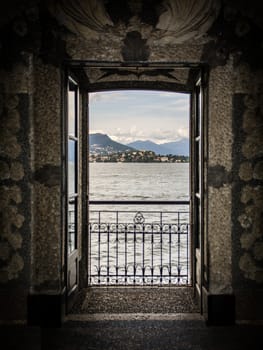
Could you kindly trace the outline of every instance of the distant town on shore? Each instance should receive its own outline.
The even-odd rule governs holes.
[[[90,154],[89,159],[90,162],[115,162],[130,163],[135,162],[152,163],[156,163],[160,162],[165,163],[189,163],[189,156],[181,156],[169,154],[167,155],[157,155],[152,151],[127,151],[125,152],[120,152],[109,154]]]
[[[90,134],[89,141],[89,162],[122,162],[126,163],[135,162],[141,162],[148,163],[152,162],[173,163],[185,163],[189,162],[189,140],[187,139],[182,140],[159,145],[151,141],[138,141],[125,145],[112,140],[108,135],[98,133],[94,134]]]

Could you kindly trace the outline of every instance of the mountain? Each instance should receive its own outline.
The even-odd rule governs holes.
[[[135,149],[130,146],[121,144],[112,140],[108,135],[99,133],[94,133],[96,134],[91,134],[89,135],[89,139],[90,153],[97,154],[106,154],[119,152],[132,151]]]
[[[156,154],[160,154],[162,155],[171,153],[170,151],[161,145],[155,143],[149,140],[143,141],[139,140],[128,144],[127,146],[133,147],[134,148],[138,150],[152,151],[156,153]]]
[[[139,140],[128,144],[127,146],[129,146],[139,150],[146,150],[155,152],[156,154],[165,155],[170,154],[174,155],[178,155],[189,156],[189,139],[185,138],[182,139],[177,141],[160,144],[157,144],[153,142],[148,140],[146,141],[141,141]]]
[[[189,139],[187,138],[182,138],[182,139],[177,141],[165,143],[163,144],[162,145],[171,150],[171,154],[176,155],[190,156],[189,155]]]

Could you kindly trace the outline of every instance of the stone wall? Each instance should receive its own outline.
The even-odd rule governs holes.
[[[263,71],[259,69],[253,69],[247,64],[243,64],[235,69],[235,93],[233,97],[233,126],[234,134],[233,157],[234,179],[232,194],[232,203],[233,243],[232,247],[233,261],[232,269],[233,277],[233,287],[237,296],[238,304],[237,314],[241,319],[245,314],[249,318],[258,318],[262,317],[263,307],[262,299],[263,271],[263,247],[262,243],[263,235],[263,130],[263,109],[262,105],[263,79]]]
[[[0,70],[1,81],[0,86],[1,91],[0,114],[1,141],[0,160],[0,178],[1,182],[0,193],[0,213],[1,217],[0,250],[0,308],[4,318],[11,319],[24,319],[26,314],[26,299],[31,282],[30,277],[31,253],[32,223],[33,219],[32,212],[32,158],[33,154],[32,133],[32,57],[27,55],[24,62],[7,71]]]
[[[0,274],[1,296],[0,300],[4,318],[26,319],[26,301],[28,294],[33,292],[50,293],[55,293],[61,290],[61,282],[63,274],[62,257],[61,192],[61,181],[62,177],[61,166],[61,144],[61,73],[59,69],[34,59],[31,55],[24,55],[25,62],[14,65],[11,70],[1,70],[1,151],[0,156],[1,198],[0,203],[1,221],[0,256],[1,264]]]
[[[62,118],[61,105],[61,74],[59,69],[49,64],[45,64],[40,60],[35,60],[34,65],[34,94],[33,98],[34,104],[34,165],[33,188],[33,212],[34,220],[33,225],[32,258],[32,286],[35,291],[50,292],[60,291],[61,287],[62,263],[62,249],[61,245],[62,235],[61,218],[62,188],[61,184],[62,174],[62,128],[61,124]]]
[[[231,269],[232,259],[232,241],[231,204],[232,178],[231,174],[232,170],[232,147],[233,143],[232,124],[232,115],[233,75],[233,60],[229,60],[227,64],[223,66],[219,66],[211,70],[209,80],[209,90],[208,121],[207,119],[208,129],[208,196],[207,200],[208,206],[207,240],[208,244],[207,250],[209,265],[209,291],[216,294],[232,292],[232,273]]]

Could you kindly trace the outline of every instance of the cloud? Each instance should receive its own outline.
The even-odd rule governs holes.
[[[95,129],[91,130],[90,129],[89,133],[92,134],[98,133],[105,134],[105,131],[100,129],[95,130]]]
[[[179,137],[185,138],[189,138],[189,127],[184,127],[186,128],[180,128],[177,130],[178,132]]]
[[[128,99],[128,97],[125,93],[118,91],[108,91],[104,92],[97,92],[89,93],[89,101],[90,103],[105,102],[110,101],[118,102],[118,100],[123,100]]]
[[[158,115],[172,115],[176,116],[179,112],[184,113],[184,117],[187,117],[189,112],[189,96],[181,97],[176,96],[174,92],[175,96],[167,98],[163,98],[162,95],[152,95],[151,98],[138,100],[139,99],[134,99],[134,104],[130,104],[130,111],[138,110],[142,113],[155,116]]]
[[[189,128],[169,129],[142,130],[138,129],[135,125],[128,130],[124,130],[119,128],[113,133],[109,135],[112,139],[118,142],[126,144],[139,140],[150,140],[158,144],[175,141],[182,138],[189,138]]]
[[[183,137],[189,137],[189,94],[183,94],[155,91],[135,91],[117,91],[90,93],[90,126],[91,132],[100,132],[108,135],[113,139],[118,142],[126,144],[138,140],[151,140],[157,143],[163,143],[177,140]]]

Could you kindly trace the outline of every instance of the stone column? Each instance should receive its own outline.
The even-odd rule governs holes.
[[[208,142],[207,197],[207,245],[206,250],[208,267],[207,276],[208,281],[204,293],[204,309],[209,323],[233,323],[235,318],[234,311],[234,301],[232,285],[232,219],[231,215],[232,203],[232,154],[233,140],[232,119],[233,75],[233,63],[231,58],[226,65],[217,67],[211,69],[209,83],[208,128]]]
[[[32,269],[32,278],[29,302],[29,324],[60,324],[64,311],[64,272],[63,249],[64,230],[62,222],[63,209],[62,204],[62,146],[63,142],[62,121],[62,100],[61,73],[60,69],[50,64],[43,63],[40,59],[34,59],[34,97],[33,101],[34,107],[34,136],[33,140],[34,148],[34,170],[32,182],[33,186],[33,201],[32,210],[33,216],[32,249],[31,263]]]

